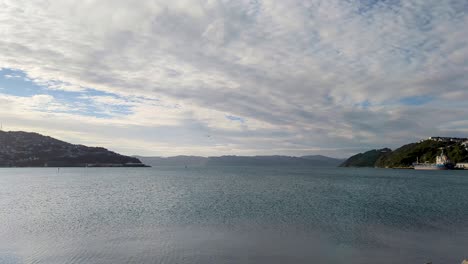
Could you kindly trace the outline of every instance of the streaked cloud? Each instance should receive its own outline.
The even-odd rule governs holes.
[[[265,1],[257,0],[217,1],[135,1],[117,0],[84,1],[0,0],[0,31],[2,35],[0,42],[0,100],[0,117],[6,128],[39,131],[67,140],[105,146],[129,154],[139,153],[159,155],[186,154],[218,155],[223,154],[304,154],[321,152],[329,155],[344,156],[363,149],[388,146],[392,147],[428,136],[439,135],[466,136],[468,85],[468,3],[463,0],[444,1],[426,0],[401,1],[397,0],[317,0]]]

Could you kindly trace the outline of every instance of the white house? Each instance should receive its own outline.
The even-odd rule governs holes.
[[[463,169],[468,169],[468,163],[457,163],[456,166],[456,168]]]

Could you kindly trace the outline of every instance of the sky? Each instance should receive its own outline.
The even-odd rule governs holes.
[[[4,130],[21,130],[41,133],[73,143],[105,147],[123,154],[154,156],[193,155],[298,155],[319,154],[343,158],[369,149],[388,147],[393,148],[431,136],[447,136],[468,137],[468,0],[146,0],[0,0],[0,120]]]

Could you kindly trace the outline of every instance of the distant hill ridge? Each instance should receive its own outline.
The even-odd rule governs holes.
[[[336,167],[343,162],[343,159],[337,159],[319,155],[298,157],[277,155],[267,156],[244,156],[226,155],[228,156],[211,157],[189,156],[178,156],[163,158],[165,157],[150,157],[134,156],[136,157],[146,164],[153,166],[309,166]]]
[[[364,153],[360,153],[353,156],[348,159],[339,166],[344,167],[368,167],[391,168],[401,168],[410,167],[412,163],[417,161],[422,162],[434,163],[437,155],[441,154],[442,148],[452,162],[457,163],[464,162],[468,162],[468,139],[464,138],[436,137],[432,137],[416,143],[410,143],[392,151],[393,150],[387,148],[368,151]]]
[[[5,167],[42,167],[46,166],[61,167],[102,166],[138,166],[142,165],[140,160],[136,158],[118,154],[101,147],[89,147],[81,145],[74,145],[48,136],[44,136],[37,133],[33,133],[20,131],[0,131],[0,166]]]

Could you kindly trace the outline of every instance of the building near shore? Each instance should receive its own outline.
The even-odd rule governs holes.
[[[468,170],[468,163],[457,163],[455,167],[455,168],[459,169],[463,169]]]

